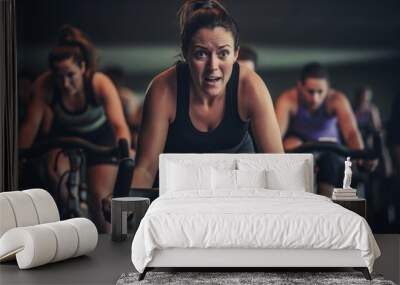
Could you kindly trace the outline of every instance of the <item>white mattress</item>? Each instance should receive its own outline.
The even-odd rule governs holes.
[[[374,261],[380,254],[379,248],[365,219],[354,213],[334,203],[328,198],[311,193],[295,191],[283,191],[259,189],[247,189],[222,197],[198,196],[197,190],[174,193],[167,193],[155,200],[151,205],[141,223],[132,243],[132,261],[136,269],[141,273],[152,259],[156,249],[179,248],[233,248],[306,249],[333,249],[360,250],[363,260],[371,272]]]

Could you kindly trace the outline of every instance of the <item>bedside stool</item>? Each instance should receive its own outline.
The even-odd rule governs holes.
[[[355,198],[350,200],[332,199],[333,202],[338,204],[345,208],[350,210],[356,213],[362,217],[366,219],[366,200],[363,198]]]
[[[111,207],[112,234],[112,241],[123,241],[127,238],[128,232],[128,218],[130,214],[133,214],[133,227],[129,234],[135,234],[139,226],[141,220],[145,214],[150,204],[150,199],[146,198],[138,197],[121,197],[117,198],[112,198]]]

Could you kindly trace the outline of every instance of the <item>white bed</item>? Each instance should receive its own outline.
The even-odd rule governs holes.
[[[313,193],[313,156],[307,154],[164,154],[160,158],[160,197],[152,203],[141,223],[132,243],[132,261],[137,270],[145,274],[148,269],[156,267],[335,267],[347,267],[364,268],[364,273],[368,278],[375,259],[379,256],[380,252],[367,223],[362,217],[334,203],[329,199]]]

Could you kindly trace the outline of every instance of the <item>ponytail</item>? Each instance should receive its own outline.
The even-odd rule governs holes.
[[[235,22],[223,5],[216,0],[189,0],[184,2],[177,14],[179,22],[181,45],[181,50],[184,57],[188,50],[192,38],[197,31],[202,28],[209,28],[222,27],[231,32],[233,37],[235,50],[239,49],[239,35],[237,26]]]

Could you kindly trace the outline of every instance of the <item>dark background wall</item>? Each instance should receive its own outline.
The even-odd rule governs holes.
[[[260,59],[259,72],[267,84],[274,99],[284,90],[294,85],[302,65],[311,60],[318,60],[327,66],[331,74],[332,85],[352,97],[356,88],[365,84],[370,85],[375,92],[374,100],[381,109],[384,120],[388,117],[391,103],[395,94],[400,92],[399,80],[400,46],[400,1],[395,0],[377,1],[346,0],[328,1],[296,0],[266,1],[248,0],[227,0],[222,1],[237,21],[240,29],[242,43],[250,44],[258,51]],[[68,22],[82,29],[99,48],[102,66],[120,65],[127,71],[128,79],[126,83],[142,96],[147,85],[153,76],[174,62],[179,51],[178,33],[175,15],[182,1],[162,0],[122,0],[116,1],[96,0],[35,0],[17,0],[18,69],[38,73],[46,69],[46,57],[60,26]]]

